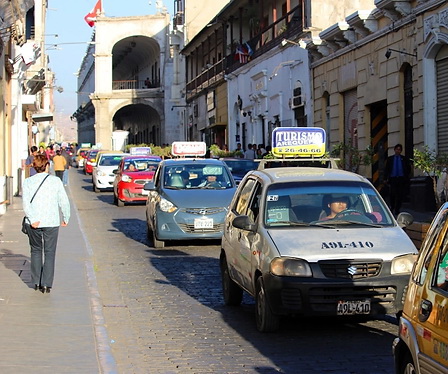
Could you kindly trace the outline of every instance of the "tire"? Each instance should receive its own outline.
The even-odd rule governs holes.
[[[256,323],[258,331],[263,332],[274,332],[279,329],[280,321],[280,317],[273,314],[268,304],[263,282],[261,275],[256,282],[256,287],[255,304]]]
[[[222,288],[224,300],[225,304],[229,306],[238,306],[241,304],[243,296],[243,291],[231,278],[229,273],[228,266],[225,256],[224,256],[221,262],[221,270]]]
[[[125,205],[124,201],[121,200],[117,198],[117,206],[120,207],[124,207]]]
[[[99,193],[100,191],[95,184],[93,184],[93,188],[95,193]]]
[[[404,356],[399,369],[399,374],[416,374],[416,371],[412,356],[410,352],[407,352]]]
[[[154,248],[164,248],[165,244],[165,242],[157,239],[156,236],[155,232],[149,229],[149,225],[148,228],[148,238],[151,239],[152,243]]]

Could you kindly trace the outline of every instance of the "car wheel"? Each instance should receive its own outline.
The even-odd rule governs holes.
[[[241,304],[243,296],[243,290],[231,279],[228,268],[228,265],[225,257],[222,258],[221,265],[221,270],[222,286],[224,301],[226,305],[233,306],[237,306]]]
[[[124,207],[125,205],[124,201],[121,200],[117,198],[117,206],[120,207]]]
[[[407,352],[404,356],[402,363],[401,362],[399,373],[402,374],[416,374],[415,366],[410,352]]]
[[[147,238],[152,241],[153,247],[156,248],[162,248],[165,246],[165,242],[163,241],[158,240],[154,231],[150,228],[149,224],[147,224]]]
[[[279,324],[280,320],[279,316],[274,315],[271,310],[268,304],[263,282],[261,275],[256,282],[255,309],[257,329],[261,332],[273,332],[279,330]]]
[[[93,188],[95,193],[99,193],[100,191],[96,185],[94,184],[93,183]]]

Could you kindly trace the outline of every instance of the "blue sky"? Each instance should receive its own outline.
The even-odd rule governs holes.
[[[77,78],[75,74],[78,70],[88,45],[80,42],[89,42],[95,27],[88,26],[83,17],[92,10],[98,0],[49,0],[46,23],[46,52],[49,57],[49,67],[56,75],[56,85],[64,88],[63,94],[55,91],[54,95],[55,103],[55,112],[64,115],[71,115],[77,108],[76,92],[77,88]],[[106,16],[113,17],[145,15],[156,13],[156,0],[103,0],[103,6]],[[174,0],[164,0],[163,2],[172,18]],[[61,43],[56,49],[53,44]],[[79,43],[77,44],[61,44],[63,43]],[[58,34],[57,38],[51,34]]]

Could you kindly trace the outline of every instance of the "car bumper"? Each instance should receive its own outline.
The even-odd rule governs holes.
[[[307,278],[281,277],[266,273],[263,278],[269,303],[273,312],[280,315],[296,314],[301,315],[309,315],[336,316],[339,302],[352,301],[361,301],[370,300],[371,309],[369,315],[395,314],[402,310],[403,306],[402,302],[410,276],[394,276],[373,278],[353,281],[349,279],[339,280]]]
[[[169,213],[163,212],[157,209],[157,215],[155,219],[156,235],[158,240],[177,240],[200,239],[221,239],[223,234],[224,220],[228,209],[222,208],[217,208],[221,211],[214,214],[206,215],[194,214],[188,213],[189,209],[187,208],[182,208],[173,213]],[[209,228],[198,228],[194,221],[202,219],[213,219],[213,226]]]
[[[143,202],[147,200],[147,195],[143,195],[143,186],[136,186],[129,183],[124,183],[122,182],[118,184],[118,199],[127,202]]]
[[[96,179],[95,184],[98,189],[113,189],[113,185],[114,177],[108,176],[96,176]]]

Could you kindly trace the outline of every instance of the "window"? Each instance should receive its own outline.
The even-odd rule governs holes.
[[[234,209],[237,214],[242,215],[246,214],[247,209],[249,204],[250,197],[255,184],[255,180],[251,179],[249,179],[244,186],[241,191],[235,203]]]

